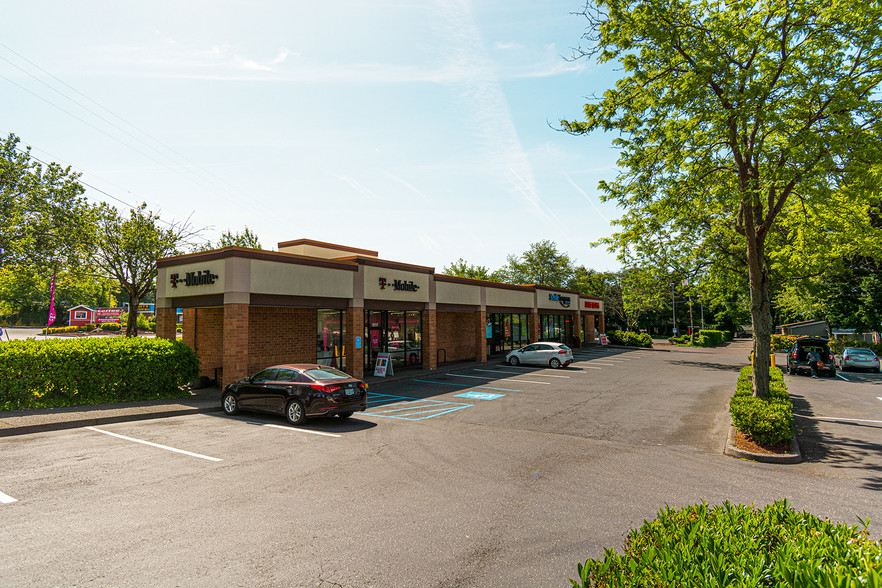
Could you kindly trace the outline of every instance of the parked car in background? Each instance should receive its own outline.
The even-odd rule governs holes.
[[[521,364],[530,364],[548,366],[553,368],[566,367],[574,361],[574,357],[571,349],[566,345],[561,343],[545,342],[533,343],[512,351],[506,355],[506,363],[515,366]]]
[[[830,376],[835,376],[835,370],[834,357],[829,347],[828,339],[819,337],[800,337],[794,341],[793,345],[787,356],[788,368],[788,372],[795,375],[801,371],[811,373],[812,368],[807,356],[810,351],[816,351],[820,357],[824,367],[818,367],[819,373],[824,373]]]
[[[236,414],[241,410],[283,414],[292,425],[303,425],[309,417],[336,415],[344,419],[350,417],[354,412],[366,410],[367,384],[335,368],[313,364],[284,364],[263,369],[251,377],[236,382],[225,387],[222,396],[223,411],[230,416]]]
[[[838,357],[837,362],[839,368],[843,371],[848,371],[852,369],[867,369],[880,374],[880,359],[876,353],[870,349],[851,347],[846,347]]]

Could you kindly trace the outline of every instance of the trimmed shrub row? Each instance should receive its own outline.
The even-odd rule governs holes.
[[[836,353],[840,353],[847,347],[852,347],[869,349],[875,352],[877,355],[882,356],[882,343],[874,343],[853,339],[838,339],[836,340],[831,340],[829,345],[832,351]]]
[[[196,378],[199,371],[199,361],[192,349],[182,342],[154,339],[112,337],[114,338],[85,338],[70,340],[31,340],[4,342],[0,347],[0,410],[26,409],[179,397],[188,395],[179,387]]]
[[[733,586],[816,586],[848,588],[882,586],[882,542],[870,540],[866,529],[820,519],[812,514],[794,511],[784,499],[759,509],[752,506],[726,504],[710,507],[706,503],[675,509],[664,507],[654,521],[646,521],[626,538],[623,555],[607,548],[602,559],[590,559],[578,567],[579,581],[570,579],[572,586],[586,588],[673,587],[692,586],[716,587]]]
[[[783,373],[780,368],[770,368],[769,398],[764,399],[753,396],[751,379],[752,367],[747,365],[741,371],[734,396],[730,401],[730,413],[733,424],[738,431],[750,436],[758,443],[769,445],[792,439],[793,427],[793,408],[783,378]]]
[[[685,344],[697,347],[712,347],[733,339],[734,335],[734,331],[728,331],[705,329],[691,336],[687,334],[677,337],[671,337],[667,339],[673,344]]]
[[[773,351],[789,351],[793,346],[793,344],[797,337],[793,336],[777,334],[773,334],[771,337],[771,344]]]
[[[627,331],[621,331],[613,330],[606,333],[610,343],[620,345],[650,348],[653,346],[652,337],[647,333],[639,333]]]

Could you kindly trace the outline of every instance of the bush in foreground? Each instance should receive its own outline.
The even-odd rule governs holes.
[[[725,504],[717,506],[695,505],[677,509],[663,508],[655,520],[646,522],[626,537],[623,555],[607,548],[602,559],[588,560],[578,567],[579,581],[571,580],[573,586],[586,588],[671,587],[699,586],[706,587],[813,587],[817,586],[850,588],[882,586],[882,542],[868,539],[867,527],[849,526],[824,520],[803,511],[797,513],[783,499],[758,510],[752,506]]]
[[[619,345],[632,346],[651,348],[653,345],[651,336],[647,333],[641,333],[613,330],[606,333],[610,343]]]
[[[783,373],[780,368],[770,368],[769,398],[763,399],[752,396],[752,387],[750,377],[753,369],[748,365],[741,370],[734,397],[730,401],[730,413],[733,424],[737,430],[753,438],[753,440],[762,445],[772,445],[792,438],[793,424],[793,408],[783,378]]]
[[[115,337],[66,340],[31,340],[7,342],[0,346],[0,410],[26,409],[179,397],[188,394],[179,387],[198,376],[199,362],[193,350],[182,342],[159,339],[125,338]]]

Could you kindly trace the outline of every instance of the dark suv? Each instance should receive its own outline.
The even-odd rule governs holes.
[[[796,374],[801,370],[811,372],[811,367],[806,355],[811,351],[816,351],[819,355],[824,365],[819,371],[831,376],[835,376],[835,367],[833,353],[829,350],[828,339],[819,337],[801,337],[796,340],[787,357],[788,367],[789,374]]]

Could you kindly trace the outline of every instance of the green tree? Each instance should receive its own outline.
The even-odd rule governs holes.
[[[53,163],[44,165],[31,158],[30,148],[19,148],[20,139],[11,133],[0,145],[0,268],[19,265],[51,271],[54,267],[73,267],[84,262],[85,254],[94,242],[94,210],[82,196],[84,189],[78,181],[79,174]]]
[[[625,311],[621,276],[621,272],[603,272],[579,266],[574,269],[573,275],[566,285],[567,289],[576,290],[583,295],[601,297],[604,301],[604,314],[608,324],[619,323],[624,325],[628,324],[627,315]]]
[[[172,223],[164,227],[160,218],[147,210],[145,204],[131,210],[127,218],[122,217],[115,208],[102,204],[99,224],[99,245],[96,251],[96,264],[108,275],[112,276],[119,284],[122,291],[128,294],[130,302],[126,333],[127,337],[137,336],[138,305],[147,292],[154,290],[157,273],[157,259],[179,253],[178,247],[181,242],[195,234],[187,223]]]
[[[529,249],[520,256],[509,255],[505,266],[493,273],[499,281],[515,284],[536,284],[559,288],[564,288],[571,280],[575,272],[575,268],[572,260],[567,254],[559,252],[555,243],[549,240],[544,240],[530,245]]]
[[[255,249],[263,249],[256,235],[246,226],[242,233],[233,233],[228,230],[223,232],[215,248],[220,248],[234,246]]]
[[[825,215],[837,193],[850,196],[841,203],[850,212],[865,209],[877,185],[869,170],[880,158],[879,129],[882,111],[877,93],[882,74],[882,5],[855,0],[826,3],[819,0],[786,3],[770,0],[719,3],[706,0],[651,0],[640,2],[598,0],[595,7],[586,7],[588,47],[579,54],[622,63],[625,75],[598,101],[585,105],[585,122],[560,121],[564,129],[578,135],[600,129],[617,131],[622,173],[615,181],[601,183],[602,199],[619,201],[628,211],[617,223],[622,229],[606,242],[625,260],[687,256],[695,263],[697,250],[706,255],[718,243],[743,248],[755,337],[754,394],[768,395],[770,342],[772,333],[771,284],[773,267],[785,262],[800,243],[824,242],[823,234],[838,230],[860,239],[867,237],[847,225],[850,219]],[[824,221],[819,227],[809,222],[808,216]]]
[[[487,267],[483,266],[469,265],[463,258],[459,258],[458,260],[443,268],[443,272],[447,275],[461,277],[476,279],[487,280],[491,280],[491,275]]]

